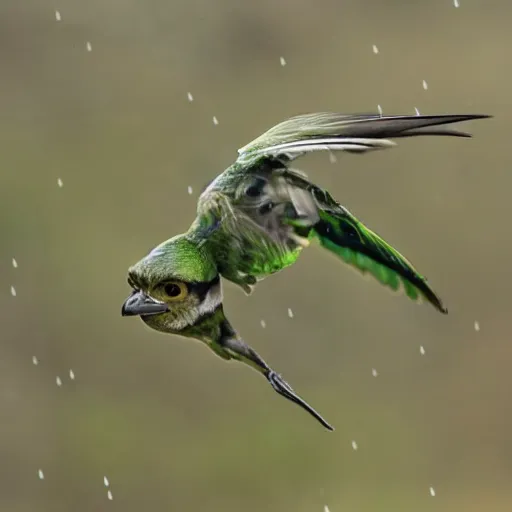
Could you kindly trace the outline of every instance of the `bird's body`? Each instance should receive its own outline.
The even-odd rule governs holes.
[[[240,286],[249,294],[257,282],[295,262],[303,249],[314,240],[347,263],[364,273],[370,273],[384,285],[394,290],[403,289],[408,297],[414,300],[425,299],[441,312],[448,312],[427,282],[401,254],[356,219],[349,211],[334,200],[329,193],[314,184],[302,173],[290,167],[290,161],[306,153],[319,150],[361,152],[393,146],[392,138],[422,135],[442,135],[469,136],[464,133],[433,128],[439,125],[486,117],[475,115],[419,116],[399,116],[383,117],[376,115],[347,116],[339,114],[322,113],[297,116],[276,126],[240,150],[238,160],[210,183],[199,199],[196,218],[187,232],[164,242],[129,270],[129,282],[134,291],[123,307],[123,314],[138,314],[151,327],[157,330],[195,338],[205,342],[224,359],[237,359],[249,364],[265,375],[276,391],[305,408],[329,429],[333,428],[294,392],[237,334],[224,315],[219,275]]]

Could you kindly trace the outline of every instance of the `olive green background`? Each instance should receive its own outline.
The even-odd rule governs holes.
[[[510,149],[512,5],[508,0],[461,0],[458,10],[451,0],[257,0],[89,0],[2,0],[0,7],[0,321],[0,512],[137,511],[322,511],[326,503],[332,511],[512,511],[512,466],[511,219],[512,153]],[[428,305],[419,307],[363,278],[317,247],[307,250],[295,266],[261,283],[251,298],[229,283],[224,287],[226,310],[247,341],[338,429],[329,434],[302,410],[276,395],[258,374],[236,363],[226,363],[198,343],[149,331],[138,319],[120,317],[120,307],[128,293],[125,270],[159,242],[189,227],[201,188],[236,158],[236,149],[286,117],[310,111],[375,112],[378,104],[388,113],[490,113],[497,117],[465,125],[474,139],[430,138],[402,140],[397,148],[362,156],[340,155],[334,165],[325,154],[306,157],[297,165],[414,262],[451,310],[445,318]],[[114,500],[108,501],[103,476],[109,477]]]

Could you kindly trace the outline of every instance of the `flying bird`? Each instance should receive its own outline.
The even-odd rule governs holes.
[[[395,146],[394,139],[421,135],[471,137],[466,133],[441,127],[452,123],[490,117],[486,115],[423,115],[411,116],[347,115],[335,113],[314,113],[294,117],[275,126],[239,150],[237,160],[210,183],[199,197],[196,217],[188,231],[163,242],[128,270],[128,282],[133,291],[122,305],[122,316],[140,316],[144,323],[155,330],[197,339],[205,343],[221,358],[244,362],[264,375],[275,391],[305,409],[330,431],[334,429],[320,414],[294,392],[291,386],[246,343],[228,321],[224,311],[220,277],[232,282],[250,294],[257,282],[295,263],[302,250],[314,241],[359,271],[373,276],[383,285],[393,290],[403,290],[406,296],[415,301],[425,299],[442,313],[448,313],[441,300],[425,279],[404,256],[363,224],[325,190],[311,182],[304,173],[291,167],[294,160],[308,153],[318,151],[339,151],[361,153]]]

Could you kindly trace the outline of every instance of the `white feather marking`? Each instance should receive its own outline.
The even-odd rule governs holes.
[[[198,308],[199,316],[213,312],[222,302],[222,292],[220,282],[216,285],[211,287],[206,296],[203,302],[199,304]]]
[[[261,155],[270,154],[274,155],[279,154],[285,154],[292,159],[298,157],[302,153],[316,151],[366,151],[392,147],[397,144],[393,141],[388,139],[366,138],[339,138],[330,138],[302,140],[284,143],[266,147],[253,151],[247,152],[247,157],[252,157],[256,155]],[[243,152],[244,148],[237,150],[241,156],[246,156]]]
[[[162,255],[164,251],[159,247],[157,247],[151,251],[146,257],[145,259],[148,259]]]

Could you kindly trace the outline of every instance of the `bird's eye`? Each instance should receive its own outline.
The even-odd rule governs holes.
[[[168,298],[174,300],[180,300],[186,297],[188,293],[187,287],[184,283],[180,282],[167,282],[163,287],[165,293]]]

